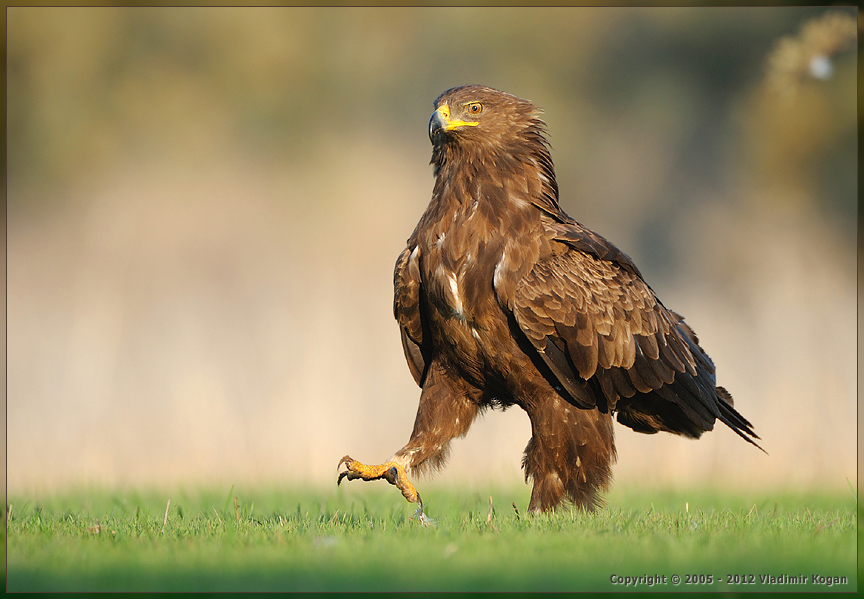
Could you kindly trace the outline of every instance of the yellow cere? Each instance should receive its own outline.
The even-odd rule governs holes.
[[[450,120],[450,108],[446,105],[442,105],[436,110],[441,116],[446,124],[444,129],[448,131],[464,126],[477,126],[480,122],[472,122],[460,120]]]

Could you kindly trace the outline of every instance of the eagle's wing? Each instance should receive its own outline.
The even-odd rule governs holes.
[[[428,365],[428,338],[424,346],[424,322],[422,313],[421,284],[419,265],[419,247],[408,247],[402,252],[397,260],[394,273],[394,314],[400,327],[403,348],[409,368],[417,384],[422,387],[424,382]]]
[[[603,238],[572,222],[553,224],[553,231],[558,251],[536,262],[531,270],[517,282],[512,304],[512,313],[516,323],[561,385],[578,405],[589,408],[599,399],[610,409],[618,411],[618,421],[641,432],[668,431],[694,437],[711,428],[718,417],[746,439],[742,431],[754,437],[749,423],[733,409],[731,397],[724,389],[716,387],[714,364],[701,348],[694,333],[679,315],[665,308],[642,278],[628,257]]]

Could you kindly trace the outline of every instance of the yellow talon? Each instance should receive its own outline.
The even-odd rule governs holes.
[[[380,465],[366,465],[359,462],[346,455],[341,459],[337,468],[345,465],[347,470],[340,472],[337,482],[338,486],[344,477],[350,480],[361,479],[367,481],[384,479],[398,488],[409,502],[416,502],[422,514],[422,502],[419,494],[408,478],[403,465],[390,461]]]

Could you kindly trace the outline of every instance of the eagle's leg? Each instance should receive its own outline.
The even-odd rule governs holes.
[[[415,476],[429,469],[441,468],[446,461],[450,441],[455,437],[465,435],[479,410],[480,391],[450,376],[440,367],[433,363],[430,367],[421,395],[413,430],[409,442],[382,465],[365,465],[347,456],[340,459],[339,468],[344,464],[347,470],[340,473],[337,484],[344,478],[368,480],[384,479],[397,487],[408,501],[417,503],[422,518],[423,506],[419,493],[408,478],[407,471]]]
[[[532,425],[532,437],[526,448],[523,463],[526,479],[532,479],[534,484],[528,511],[546,511],[554,509],[565,499],[582,509],[592,511],[601,504],[599,492],[608,490],[612,478],[611,467],[617,456],[614,444],[614,432],[611,414],[594,409],[588,410],[575,407],[556,395],[544,397],[545,401],[527,407]]]

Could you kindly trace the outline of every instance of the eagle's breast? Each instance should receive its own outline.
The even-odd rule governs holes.
[[[439,349],[451,357],[451,362],[463,365],[478,377],[497,363],[496,353],[502,350],[500,339],[509,339],[509,324],[502,297],[512,295],[520,278],[532,267],[546,241],[540,214],[527,199],[524,183],[507,180],[500,178],[460,179],[465,185],[448,188],[448,193],[435,197],[424,219],[423,235],[417,241],[421,245],[423,286],[430,311],[429,326],[435,331],[434,338],[442,342]]]

